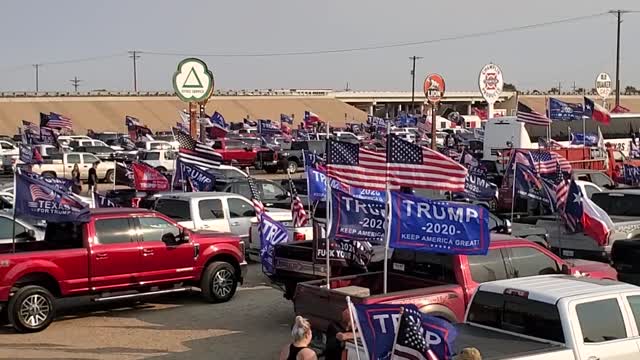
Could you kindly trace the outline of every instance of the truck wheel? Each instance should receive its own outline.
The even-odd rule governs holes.
[[[29,332],[38,332],[43,330],[49,326],[55,317],[55,312],[54,297],[46,288],[35,285],[29,285],[19,289],[9,301],[7,308],[8,316],[8,320],[18,332],[28,333]]]
[[[216,303],[225,302],[231,299],[235,293],[238,283],[234,267],[230,264],[226,262],[212,262],[205,270],[202,277],[200,288],[205,299],[209,302]]]
[[[113,170],[108,170],[106,174],[105,181],[108,183],[113,183],[115,180],[115,174]]]
[[[155,170],[157,170],[162,173],[166,173],[167,171],[168,170],[164,167],[160,166],[155,168],[157,169]]]
[[[273,174],[277,173],[278,169],[278,167],[276,166],[265,166],[264,169],[265,172],[269,174]]]
[[[296,161],[292,159],[288,161],[288,169],[291,174],[295,174],[298,170],[298,165]]]

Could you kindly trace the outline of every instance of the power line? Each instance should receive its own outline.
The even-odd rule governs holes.
[[[431,39],[411,42],[377,45],[362,47],[319,50],[282,52],[256,53],[199,54],[176,52],[145,51],[145,54],[151,55],[168,56],[187,56],[210,57],[266,57],[289,56],[312,55],[342,53],[365,51],[405,47],[438,43],[466,39],[506,33],[526,30],[543,27],[586,20],[606,15],[610,12],[602,12],[600,13],[557,20],[539,23],[488,31],[457,35],[450,36],[436,39]]]
[[[134,51],[128,51],[130,59],[131,57],[133,61],[133,76],[134,92],[137,92],[137,59],[141,57],[140,56],[136,54],[142,53],[141,52],[137,50],[132,50]]]
[[[74,79],[69,80],[74,88],[74,92],[78,92],[79,85],[83,80],[77,78],[79,77],[75,76]]]

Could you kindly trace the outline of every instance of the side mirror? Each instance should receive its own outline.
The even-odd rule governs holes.
[[[31,239],[35,240],[35,231],[31,229],[28,229],[26,232],[28,238]]]
[[[561,268],[561,272],[562,274],[571,275],[571,270],[567,264],[563,264]]]
[[[184,242],[185,243],[190,241],[189,235],[188,231],[187,231],[183,229],[180,233],[178,237],[178,241],[180,242]]]
[[[176,239],[177,239],[173,233],[166,233],[162,235],[162,239],[160,240],[166,244],[172,244],[176,243]]]

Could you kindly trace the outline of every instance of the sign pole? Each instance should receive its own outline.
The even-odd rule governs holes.
[[[436,104],[432,102],[431,117],[431,122],[432,120],[431,129],[431,147],[433,150],[437,150],[437,146],[436,127]]]
[[[326,218],[327,222],[325,228],[325,232],[326,272],[326,285],[327,289],[330,289],[330,279],[331,275],[330,258],[330,240],[329,236],[331,228],[332,217],[332,207],[331,203],[332,197],[331,191],[330,180],[327,173],[325,177],[326,199],[326,208],[327,214]],[[326,128],[326,148],[327,150],[326,155],[328,160],[329,153],[328,153],[330,137],[328,120],[327,119]]]
[[[386,294],[388,290],[388,268],[389,246],[391,234],[390,230],[391,224],[391,197],[389,185],[389,155],[390,133],[391,120],[389,120],[387,124],[386,140],[387,146],[385,178],[386,179],[385,183],[386,205],[385,221],[386,225],[385,230],[385,246],[384,251],[383,274],[383,293]]]
[[[431,103],[432,107],[431,141],[431,148],[435,150],[437,149],[436,126],[436,107],[437,103],[441,100],[444,95],[445,89],[445,82],[442,76],[438,74],[429,74],[425,79],[423,87],[426,98]]]

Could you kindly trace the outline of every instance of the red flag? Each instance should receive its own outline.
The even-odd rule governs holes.
[[[620,105],[617,105],[609,112],[614,113],[627,113],[631,111],[631,110],[627,108]]]
[[[488,112],[485,110],[477,108],[473,108],[473,110],[474,114],[480,118],[482,120],[487,120],[488,118]]]
[[[170,188],[167,178],[154,168],[143,163],[133,163],[132,166],[134,177],[134,184],[137,191],[168,191]]]

